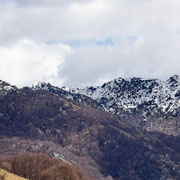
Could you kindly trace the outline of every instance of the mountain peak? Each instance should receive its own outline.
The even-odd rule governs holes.
[[[9,84],[1,80],[0,81],[0,95],[4,95],[8,93],[10,91],[17,90],[17,88],[16,87]]]
[[[175,76],[170,77],[167,81],[171,83],[175,83],[180,81],[180,77],[177,75],[173,75]]]

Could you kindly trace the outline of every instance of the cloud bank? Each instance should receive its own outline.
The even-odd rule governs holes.
[[[62,85],[63,79],[58,76],[59,69],[65,58],[66,54],[70,51],[70,47],[61,44],[53,45],[48,45],[41,43],[39,43],[26,39],[18,42],[12,45],[4,47],[0,46],[0,59],[1,63],[0,68],[0,77],[5,81],[10,82],[20,87],[33,84],[38,81],[49,82],[56,85]]]
[[[58,85],[75,86],[80,86],[92,84],[98,84],[116,77],[128,77],[137,76],[147,78],[158,78],[165,79],[174,74],[180,75],[180,37],[180,5],[179,0],[99,0],[54,0],[50,1],[46,0],[34,0],[30,1],[16,0],[0,1],[0,62],[1,66],[0,79],[7,80],[20,86],[30,84],[36,81],[50,81]]]

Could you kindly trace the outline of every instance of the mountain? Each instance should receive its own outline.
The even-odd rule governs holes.
[[[149,106],[147,110],[150,109],[156,111],[152,113],[157,113],[156,109],[160,110],[164,114],[172,113],[175,117],[179,113],[175,111],[180,107],[179,101],[180,103],[180,80],[179,76],[175,75],[176,76],[170,77],[167,81],[163,81],[156,79],[151,79],[145,80],[141,78],[132,78],[128,79],[118,78],[112,81],[108,82],[104,84],[100,87],[88,87],[80,89],[81,88],[74,89],[70,89],[70,92],[74,92],[82,94],[92,98],[102,104],[102,108],[106,111],[118,114],[122,114],[122,110],[126,111],[128,109],[137,109],[141,106]],[[146,116],[143,117],[146,118]]]
[[[9,91],[17,91],[18,89],[18,88],[7,83],[1,80],[0,81],[0,96],[7,94]]]
[[[10,90],[0,96],[0,154],[7,155],[17,154],[20,152],[33,152],[37,153],[42,152],[47,154],[54,158],[67,162],[82,169],[93,179],[119,180],[120,179],[127,180],[131,179],[135,180],[178,179],[180,176],[180,151],[178,146],[176,145],[179,141],[179,137],[170,136],[166,134],[158,132],[152,132],[141,131],[127,122],[117,113],[111,113],[100,110],[102,106],[101,102],[80,93],[68,91],[64,89],[54,87],[49,84],[44,84],[44,87],[40,87],[16,89]]]
[[[125,121],[129,123],[133,126],[137,127],[142,130],[152,131],[156,131],[170,135],[179,135],[180,133],[180,95],[180,80],[179,76],[175,75],[165,81],[154,79],[147,79],[147,80],[140,78],[130,78],[128,79],[118,78],[112,81],[106,83],[101,86],[94,87],[78,88],[60,88],[52,86],[48,84],[43,83],[33,88],[36,89],[45,89],[49,91],[62,97],[65,97],[85,104],[99,109],[119,116]]]
[[[180,80],[179,76],[175,75],[167,80],[168,81],[163,81],[155,79],[151,79],[145,80],[141,78],[137,78],[125,79],[119,78],[104,84],[100,87],[89,87],[82,89],[71,89],[70,92],[74,92],[88,96],[97,101],[100,105],[100,109],[111,113],[120,115],[124,119],[129,122],[133,124],[133,126],[139,127],[145,129],[149,131],[157,131],[171,135],[171,134],[178,135],[180,134],[179,128],[180,126],[179,122],[180,120]]]

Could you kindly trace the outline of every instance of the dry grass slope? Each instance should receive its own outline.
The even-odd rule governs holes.
[[[17,176],[13,174],[7,172],[7,171],[0,169],[0,180],[27,180],[27,179]]]

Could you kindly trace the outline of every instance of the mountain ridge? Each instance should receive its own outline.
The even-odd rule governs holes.
[[[33,88],[34,90],[38,89],[42,89],[47,90],[62,97],[65,97],[72,100],[83,103],[90,106],[119,116],[123,119],[127,121],[134,126],[150,131],[157,131],[171,135],[169,134],[179,135],[180,133],[179,126],[180,128],[179,118],[180,120],[180,80],[179,76],[175,75],[164,81],[156,79],[129,78],[130,79],[116,78],[116,79],[103,84],[102,86],[93,87],[93,86],[82,88],[61,88],[52,86],[51,84],[41,83],[34,87]],[[163,121],[164,118],[167,121]]]
[[[0,143],[3,147],[1,153],[18,153],[19,151],[28,152],[42,152],[47,154],[54,158],[58,158],[76,165],[82,168],[86,167],[85,171],[91,177],[98,180],[111,179],[117,180],[122,179],[144,180],[169,179],[177,179],[180,175],[180,150],[177,144],[179,141],[178,131],[179,131],[177,124],[169,124],[171,122],[178,121],[178,116],[174,117],[169,114],[165,114],[161,113],[149,116],[151,123],[163,129],[160,131],[151,129],[148,133],[146,124],[137,123],[143,119],[141,115],[152,105],[150,104],[145,104],[145,107],[139,107],[132,111],[126,111],[121,114],[107,112],[100,107],[109,103],[101,103],[85,95],[79,93],[67,91],[63,88],[54,87],[50,84],[42,83],[36,87],[26,87],[19,89],[8,90],[0,95]],[[103,86],[109,91],[118,91],[121,87],[117,82],[113,81],[111,83]],[[145,81],[135,78],[132,83],[138,87],[132,93],[140,91],[138,89],[142,90],[142,83]],[[178,89],[177,82],[171,79],[173,85],[172,89]],[[170,127],[170,131],[166,133],[166,127],[168,123]],[[169,136],[169,132],[175,132],[173,136]],[[129,93],[135,88],[129,88]],[[89,88],[94,92],[96,89]],[[112,85],[116,84],[117,89]],[[129,83],[124,87],[129,87]],[[165,115],[169,117],[164,119]],[[55,150],[57,147],[59,150]],[[178,129],[173,129],[175,127]]]

